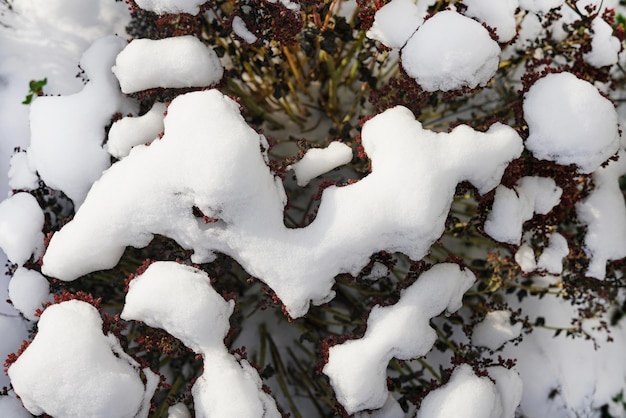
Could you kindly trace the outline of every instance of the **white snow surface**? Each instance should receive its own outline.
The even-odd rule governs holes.
[[[311,179],[328,172],[336,168],[349,163],[353,157],[351,148],[347,145],[338,141],[334,141],[324,148],[313,148],[308,150],[305,154],[302,159],[290,166],[294,171],[299,186],[305,186],[309,183]]]
[[[556,337],[554,330],[535,327],[532,333],[525,335],[523,341],[519,345],[507,344],[497,355],[518,360],[515,368],[525,383],[519,413],[524,416],[533,417],[568,418],[574,416],[595,416],[599,407],[608,403],[612,416],[623,416],[624,410],[622,406],[612,400],[624,386],[624,376],[626,376],[626,359],[623,354],[626,341],[626,334],[623,321],[612,327],[610,334],[590,329],[590,325],[597,325],[600,320],[610,321],[610,314],[594,320],[585,320],[584,327],[595,340],[598,346],[594,346],[594,341],[583,338],[570,338],[563,332]],[[571,327],[572,319],[579,316],[578,308],[562,298],[548,294],[540,299],[536,297],[527,297],[520,303],[514,294],[506,299],[512,309],[522,308],[522,315],[528,315],[530,323],[534,323],[538,317],[544,318],[547,326],[567,328]],[[534,286],[544,286],[554,279],[534,277]],[[553,390],[558,388],[558,392],[551,400],[549,396]],[[613,342],[606,342],[608,334],[613,338]]]
[[[607,166],[599,168],[593,175],[595,187],[587,199],[577,205],[577,213],[581,222],[587,226],[587,233],[584,240],[586,253],[590,256],[591,260],[586,275],[599,279],[604,279],[606,275],[606,263],[610,260],[616,260],[626,257],[626,205],[623,194],[619,185],[619,177],[626,175],[626,153],[625,149],[620,149],[618,161],[611,161]]]
[[[514,256],[515,261],[520,267],[522,271],[527,273],[535,271],[537,267],[537,262],[535,258],[534,250],[530,245],[526,243],[522,243],[516,252]]]
[[[22,265],[29,260],[33,255],[36,260],[40,255],[43,250],[43,245],[44,235],[42,231],[44,224],[44,215],[35,198],[30,193],[22,192],[14,195],[0,202],[0,246],[11,262],[20,265]]]
[[[160,15],[165,14],[187,13],[193,15],[197,15],[200,11],[199,7],[208,1],[206,0],[135,0],[136,4],[142,9],[150,11]]]
[[[224,70],[215,52],[193,36],[187,35],[156,40],[146,39],[134,39],[120,52],[116,59],[112,70],[119,81],[122,91],[127,94],[153,88],[170,88],[207,87],[215,84],[221,80]]]
[[[181,402],[180,402],[173,405],[168,408],[168,418],[191,418],[191,415],[185,404]]]
[[[408,75],[415,79],[425,91],[435,91],[440,90],[447,91],[459,89],[466,87],[473,88],[486,85],[493,76],[498,68],[500,49],[498,45],[490,36],[488,31],[477,21],[450,10],[437,13],[422,24],[401,50],[401,62]]]
[[[519,337],[521,333],[522,325],[521,321],[512,325],[510,321],[511,316],[511,312],[507,310],[500,310],[488,312],[483,321],[476,325],[472,334],[472,344],[478,346],[489,348],[491,350],[497,350],[508,341]]]
[[[179,95],[170,105],[165,121],[165,136],[148,147],[138,146],[124,159],[113,166],[92,189],[88,199],[72,220],[53,236],[44,258],[42,269],[45,274],[65,280],[72,280],[91,271],[114,267],[127,246],[144,247],[156,233],[173,238],[184,248],[194,249],[193,262],[213,261],[213,251],[220,251],[233,257],[252,275],[266,282],[276,293],[292,316],[297,317],[307,312],[310,301],[319,304],[331,300],[334,276],[345,271],[356,275],[369,261],[371,254],[382,250],[403,252],[413,259],[420,259],[426,255],[431,244],[441,236],[457,183],[467,179],[483,194],[497,185],[507,164],[522,153],[521,139],[512,128],[497,123],[483,134],[463,125],[448,133],[426,131],[407,108],[401,107],[390,109],[368,121],[362,130],[362,144],[372,163],[372,173],[357,183],[325,189],[316,219],[307,228],[291,229],[284,227],[283,212],[286,199],[282,183],[270,172],[260,148],[267,141],[245,123],[235,102],[214,90]],[[193,205],[217,222],[207,223],[193,215]]]
[[[109,155],[102,147],[105,133],[104,129],[109,124],[114,113],[125,110],[128,104],[119,90],[118,82],[110,70],[116,55],[123,48],[124,40],[113,35],[94,42],[81,58],[81,65],[89,81],[80,92],[72,95],[39,97],[32,102],[30,116],[31,142],[27,151],[32,167],[36,169],[43,181],[50,187],[64,192],[74,202],[75,208],[81,205],[91,186],[110,165]]]
[[[32,418],[32,416],[23,406],[20,400],[13,396],[8,395],[6,396],[0,396],[0,416],[8,418]]]
[[[619,149],[619,135],[616,109],[611,102],[600,94],[596,87],[570,73],[564,72],[555,74],[549,74],[535,82],[526,94],[523,103],[524,116],[529,127],[529,136],[524,146],[538,159],[554,161],[562,165],[576,164],[583,173],[592,173]]]
[[[516,28],[517,24],[515,14],[516,10],[519,6],[519,0],[501,0],[497,1],[487,0],[464,0],[464,3],[467,7],[466,16],[473,17],[486,24],[495,30],[499,41],[503,43],[512,40],[516,33]]]
[[[108,137],[108,141],[105,147],[110,154],[117,158],[121,158],[126,157],[134,146],[144,144],[150,143],[162,133],[164,128],[163,123],[164,116],[167,106],[163,103],[156,102],[146,114],[138,117],[125,117],[117,121],[111,126]]]
[[[366,409],[379,409],[389,400],[386,379],[386,366],[393,357],[403,360],[407,360],[423,356],[430,351],[437,338],[437,334],[430,326],[430,319],[444,312],[453,313],[461,307],[463,294],[474,284],[475,277],[471,271],[461,269],[457,264],[438,264],[420,276],[417,282],[402,291],[399,301],[394,305],[383,307],[376,305],[370,313],[365,334],[362,338],[348,341],[329,348],[329,358],[322,372],[329,377],[337,399],[349,414]]]
[[[489,378],[476,376],[470,365],[462,364],[455,369],[448,383],[441,387],[429,393],[422,402],[417,418],[448,418],[461,416],[465,418],[513,418],[522,393],[522,387],[521,380],[516,372],[499,367],[490,369],[490,373],[497,374],[495,385]]]
[[[524,222],[531,219],[534,214],[547,214],[554,207],[559,204],[562,191],[551,178],[527,176],[520,179],[513,190],[501,185],[497,187],[493,205],[491,210],[488,214],[484,226],[484,231],[496,241],[519,245],[522,237],[523,227]]]
[[[234,302],[224,300],[212,287],[208,275],[203,271],[173,262],[157,262],[150,265],[145,272],[131,281],[121,317],[127,320],[139,320],[152,327],[161,328],[182,341],[185,345],[204,357],[204,372],[196,381],[192,389],[196,417],[281,417],[274,400],[262,390],[262,382],[256,370],[246,360],[240,359],[230,354],[223,341],[230,328],[229,318],[234,308]]]
[[[426,13],[412,0],[391,0],[375,13],[373,24],[366,34],[367,37],[378,41],[390,48],[402,48],[422,23]]]
[[[32,190],[39,187],[39,178],[36,172],[36,170],[31,167],[30,160],[25,152],[18,152],[12,155],[9,163],[10,167],[8,172],[9,180],[9,187],[13,190]]]
[[[519,4],[522,9],[538,14],[545,14],[551,10],[559,7],[563,4],[565,0],[519,0]]]
[[[593,19],[591,28],[593,35],[591,46],[592,48],[590,52],[584,54],[584,59],[590,64],[596,67],[610,66],[616,64],[618,60],[618,54],[621,49],[621,43],[617,37],[613,36],[613,28],[604,20],[599,16]]]
[[[34,270],[30,270],[19,266],[10,280],[8,290],[10,299],[15,308],[21,312],[28,320],[35,322],[40,320],[35,314],[38,309],[43,310],[43,304],[53,301],[50,294],[50,286],[48,280],[38,272]]]
[[[141,381],[137,364],[123,353],[116,338],[110,334],[105,336],[102,332],[102,321],[98,312],[93,306],[81,301],[73,300],[49,306],[41,316],[35,338],[8,371],[13,387],[27,409],[36,416],[45,413],[55,417],[80,418],[88,417],[101,418],[120,418],[147,417],[152,394]],[[147,368],[143,372],[149,376],[154,375]]]
[[[246,42],[246,43],[251,44],[255,43],[258,39],[257,36],[252,33],[246,26],[244,20],[239,16],[235,16],[232,22],[232,26],[234,33]]]

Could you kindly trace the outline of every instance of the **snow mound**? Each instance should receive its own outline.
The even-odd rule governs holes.
[[[547,13],[551,10],[559,7],[563,4],[565,0],[519,0],[519,4],[521,8],[530,12],[538,14],[543,14]]]
[[[150,143],[162,133],[164,128],[163,124],[164,114],[166,110],[166,104],[156,102],[147,113],[139,117],[126,117],[115,122],[110,129],[106,148],[111,155],[117,158],[126,158],[133,146]]]
[[[30,161],[26,152],[18,152],[11,156],[10,162],[10,166],[8,174],[9,178],[9,187],[14,190],[32,190],[39,187],[39,178],[35,170],[31,165]]]
[[[522,383],[520,377],[513,371],[498,367],[490,368],[489,372],[495,374],[495,385],[489,378],[476,376],[470,365],[462,364],[455,369],[448,383],[441,387],[429,393],[422,402],[417,418],[443,418],[461,416],[465,418],[513,418],[522,394]]]
[[[495,2],[491,0],[465,0],[464,3],[467,7],[466,15],[475,18],[493,28],[496,32],[499,42],[503,43],[508,42],[516,35],[516,28],[517,24],[515,16],[516,9],[519,7],[519,0],[501,0]]]
[[[213,85],[221,80],[224,70],[215,52],[193,36],[188,35],[177,37],[172,37],[158,40],[142,39],[133,39],[119,54],[112,69],[119,81],[122,91],[127,94],[153,88],[171,88],[204,87]]]
[[[621,43],[619,39],[613,35],[613,28],[605,20],[600,17],[595,17],[592,22],[592,27],[593,37],[591,43],[591,51],[585,53],[583,57],[587,62],[595,67],[600,67],[613,65],[618,62],[618,55],[621,49]]]
[[[159,14],[164,14],[187,13],[193,15],[197,15],[200,11],[199,7],[208,1],[206,0],[135,0],[136,4],[142,9],[150,11]]]
[[[511,312],[507,310],[495,311],[487,313],[483,321],[474,328],[472,335],[472,344],[478,346],[489,348],[491,350],[497,350],[508,341],[512,340],[519,337],[521,333],[522,325],[521,321],[512,325],[510,321]]]
[[[524,146],[538,159],[553,161],[562,165],[576,164],[583,173],[592,173],[619,149],[619,135],[616,109],[611,102],[607,99],[590,83],[580,79],[570,73],[564,72],[555,74],[549,74],[535,82],[526,94],[523,103],[524,116],[529,127],[529,136]]]
[[[411,0],[392,0],[376,12],[372,26],[366,33],[367,37],[378,41],[390,48],[402,48],[422,23],[424,16],[424,12]]]
[[[31,194],[23,192],[24,193],[18,193],[0,202],[0,246],[11,262],[22,266],[26,262],[33,256],[38,258],[43,250],[43,245],[44,235],[42,231],[44,224],[44,215],[36,199]]]
[[[72,300],[51,306],[44,311],[38,324],[38,332],[30,345],[7,371],[14,389],[27,409],[34,415],[47,414],[57,417],[78,418],[91,417],[132,418],[148,417],[150,399],[159,379],[148,369],[143,369],[149,382],[145,386],[140,377],[138,364],[123,352],[116,337],[102,334],[102,321],[98,312],[93,306],[81,301]]]
[[[123,47],[124,40],[113,35],[94,42],[81,58],[81,66],[89,80],[81,92],[67,96],[47,96],[39,97],[32,103],[30,112],[31,144],[27,151],[32,167],[37,170],[42,180],[50,187],[64,192],[74,203],[75,207],[81,206],[91,186],[110,165],[110,156],[102,147],[105,129],[116,112],[125,110],[128,105],[119,90],[119,86],[111,70],[115,57]]]
[[[402,49],[401,54],[402,65],[408,75],[415,79],[425,91],[435,91],[440,90],[447,91],[470,87],[485,86],[494,75],[498,67],[500,50],[498,45],[490,36],[488,31],[479,23],[454,11],[444,11],[438,13],[423,23]]]
[[[136,146],[127,157],[113,166],[92,189],[88,199],[72,220],[53,236],[43,260],[43,273],[65,280],[72,280],[91,271],[114,267],[127,246],[144,247],[156,233],[172,238],[185,248],[194,250],[192,262],[212,262],[215,250],[230,255],[252,275],[261,279],[274,290],[292,316],[304,316],[310,303],[321,304],[333,298],[332,288],[336,274],[348,272],[356,275],[367,265],[372,254],[382,250],[403,252],[414,260],[426,256],[431,244],[441,236],[457,184],[468,179],[483,194],[497,185],[507,164],[522,153],[521,139],[512,128],[496,123],[484,134],[461,125],[448,134],[426,131],[407,108],[401,107],[390,109],[368,121],[362,129],[362,145],[372,161],[372,173],[357,183],[325,189],[316,219],[307,228],[289,229],[282,223],[286,197],[282,182],[270,172],[263,149],[266,140],[245,123],[235,102],[215,90],[190,93],[177,97],[168,108],[164,137],[148,146]],[[201,211],[204,217],[195,217],[193,207]]]
[[[34,314],[39,309],[43,310],[43,305],[48,302],[51,302],[50,287],[48,280],[38,272],[34,270],[30,270],[19,266],[12,277],[8,287],[9,297],[14,307],[22,313],[28,320],[36,322],[40,319]]]
[[[377,305],[371,310],[367,323],[367,330],[362,338],[348,341],[330,348],[328,361],[322,370],[329,378],[337,399],[349,414],[362,410],[381,408],[388,399],[386,372],[387,363],[394,357],[404,361],[422,356],[430,351],[437,338],[435,331],[430,327],[429,320],[445,311],[452,313],[461,308],[463,294],[471,287],[475,280],[474,275],[468,270],[463,270],[455,264],[439,264],[422,274],[417,282],[401,292],[400,300],[394,305],[383,307]]]
[[[497,241],[519,245],[521,240],[524,222],[531,219],[534,213],[539,214],[547,214],[555,206],[559,204],[562,190],[553,179],[528,176],[518,180],[514,190],[501,185],[497,187],[493,205],[491,210],[488,214],[484,226],[484,232]]]
[[[610,260],[616,260],[626,257],[626,205],[619,183],[619,177],[626,175],[626,151],[620,149],[618,161],[612,161],[605,167],[599,168],[593,175],[595,188],[587,199],[577,205],[577,213],[581,222],[587,226],[587,233],[584,240],[586,253],[590,256],[591,260],[586,275],[599,279],[604,279],[606,275],[606,263]]]
[[[204,372],[196,381],[192,389],[194,400],[196,417],[280,417],[275,402],[262,388],[262,382],[256,370],[246,361],[230,354],[223,341],[230,328],[229,318],[234,308],[234,302],[225,300],[212,288],[209,277],[203,271],[173,262],[157,262],[150,265],[145,272],[131,281],[121,317],[127,320],[139,320],[152,327],[161,328],[182,341],[185,345],[204,357]]]

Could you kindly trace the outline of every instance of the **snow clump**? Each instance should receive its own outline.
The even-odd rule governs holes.
[[[221,80],[224,70],[215,52],[193,36],[192,35],[173,37],[158,40],[144,39],[134,39],[120,52],[116,59],[112,70],[118,79],[123,93],[127,94],[153,88],[171,88],[204,87],[213,85]],[[136,70],[141,67],[141,71]]]
[[[378,41],[390,48],[402,48],[423,22],[424,14],[413,0],[391,0],[375,13],[373,24],[366,34],[367,37]]]
[[[35,322],[39,320],[36,314],[37,310],[43,310],[43,305],[48,302],[51,302],[50,285],[47,279],[36,270],[30,270],[22,267],[18,267],[11,279],[8,287],[9,297],[14,307],[18,310],[29,320]]]
[[[519,0],[501,0],[497,1],[489,0],[465,0],[464,3],[467,7],[466,16],[473,17],[486,24],[495,30],[498,37],[499,42],[503,43],[508,42],[513,39],[516,34],[516,28],[517,24],[515,16],[515,12],[519,5]]]
[[[526,94],[523,103],[524,117],[528,125],[529,133],[525,146],[537,159],[553,161],[562,165],[576,164],[583,173],[592,173],[619,149],[619,131],[616,111],[612,103],[607,99],[590,83],[580,79],[570,73],[564,72],[549,74],[535,82]]]
[[[117,158],[122,158],[127,156],[132,148],[137,145],[150,143],[162,133],[164,128],[163,124],[164,114],[167,106],[163,103],[156,102],[147,113],[139,117],[125,117],[117,121],[111,126],[107,143],[106,148],[111,155]]]
[[[200,270],[173,262],[157,262],[150,265],[143,274],[133,279],[130,283],[121,319],[141,321],[152,327],[162,328],[195,352],[202,355],[204,362],[204,373],[197,379],[192,388],[196,417],[256,417],[277,418],[281,416],[277,409],[275,402],[262,388],[262,382],[256,370],[246,361],[230,354],[223,341],[230,328],[229,318],[234,311],[234,302],[224,300],[212,287],[208,275]]]
[[[22,265],[28,261],[33,255],[36,260],[43,252],[44,236],[42,232],[44,224],[44,215],[35,197],[28,193],[18,193],[0,202],[0,246],[10,261],[15,264]]]
[[[497,186],[492,210],[488,214],[484,226],[484,231],[496,241],[519,245],[521,240],[524,222],[530,220],[534,214],[547,214],[555,206],[559,204],[562,191],[551,178],[534,177],[528,176],[519,180],[513,190],[501,185]]]
[[[447,10],[436,14],[422,24],[401,50],[401,58],[402,66],[409,76],[413,77],[424,90],[431,92],[439,90],[446,91],[460,89],[465,87],[472,88],[485,86],[494,75],[498,67],[500,50],[498,44],[490,36],[489,32],[479,23],[454,11]]]
[[[489,373],[494,375],[495,384],[487,377],[477,377],[469,364],[462,364],[455,369],[448,383],[441,387],[429,393],[422,402],[417,418],[444,418],[460,416],[467,418],[513,418],[522,395],[522,381],[516,372],[500,367],[490,368]]]
[[[591,259],[590,263],[586,272],[587,276],[599,279],[604,279],[606,275],[606,263],[610,260],[616,260],[626,257],[626,205],[619,183],[620,177],[626,175],[626,152],[622,148],[619,152],[617,161],[610,161],[607,166],[599,168],[593,175],[595,188],[588,197],[577,205],[577,214],[581,222],[587,226],[587,231],[584,242],[586,252]]]
[[[430,325],[430,319],[444,312],[453,313],[462,306],[462,297],[475,281],[475,276],[468,270],[463,270],[456,264],[439,264],[422,274],[415,283],[401,292],[400,300],[394,305],[382,307],[377,304],[371,311],[367,321],[367,329],[363,338],[347,341],[329,348],[328,360],[322,371],[329,377],[337,399],[349,414],[366,409],[377,409],[382,407],[388,399],[386,368],[391,359],[410,360],[427,354],[437,339],[437,335]]]
[[[8,372],[12,386],[28,411],[35,415],[47,414],[56,417],[73,418],[96,417],[127,418],[143,418],[148,416],[151,398],[158,383],[158,377],[147,368],[142,370],[148,380],[145,386],[140,376],[138,363],[123,352],[118,340],[111,334],[102,334],[102,320],[98,311],[91,305],[82,301],[72,300],[50,306],[42,314],[38,324],[38,331],[33,341],[9,368]]]
[[[329,144],[326,148],[312,148],[307,151],[301,160],[291,165],[290,168],[293,169],[297,179],[297,184],[302,187],[307,185],[313,178],[330,171],[338,167],[349,163],[353,159],[352,150],[348,145],[335,141]]]
[[[511,312],[506,310],[488,312],[483,321],[476,325],[473,331],[471,339],[473,345],[489,348],[491,350],[497,350],[508,341],[518,338],[521,335],[522,323],[520,322],[511,325]]]
[[[27,152],[31,163],[47,186],[64,192],[73,202],[76,208],[82,204],[91,186],[110,165],[110,156],[102,147],[105,135],[105,127],[110,124],[111,118],[116,112],[123,112],[129,109],[127,99],[120,93],[117,81],[111,70],[115,57],[122,49],[125,43],[123,39],[115,36],[108,36],[97,41],[83,54],[80,64],[89,81],[79,93],[66,96],[49,96],[39,97],[32,103],[30,114],[31,142]]]
[[[142,9],[150,11],[160,15],[165,14],[185,13],[193,15],[197,15],[200,10],[200,6],[207,2],[207,0],[135,0],[135,3]]]
[[[425,130],[409,110],[401,106],[387,110],[366,122],[362,131],[362,146],[371,160],[372,172],[359,182],[342,187],[330,187],[324,190],[316,219],[305,228],[289,229],[283,223],[286,197],[282,182],[270,172],[262,146],[267,141],[245,123],[236,103],[214,89],[179,95],[168,107],[163,138],[148,146],[136,146],[130,154],[107,171],[91,190],[89,197],[73,219],[53,236],[43,260],[42,272],[62,280],[73,280],[86,273],[115,266],[127,246],[145,247],[157,233],[174,239],[184,248],[194,250],[192,261],[198,263],[211,262],[216,250],[233,257],[251,274],[271,286],[292,317],[304,316],[310,303],[321,304],[334,298],[333,287],[335,275],[345,272],[357,275],[368,263],[371,255],[382,250],[401,252],[416,260],[423,258],[444,230],[446,218],[458,183],[468,179],[483,194],[498,185],[507,164],[522,153],[521,139],[513,128],[495,123],[485,132],[478,132],[463,124],[447,134]],[[194,215],[196,206],[210,222]],[[399,179],[411,188],[398,190]]]

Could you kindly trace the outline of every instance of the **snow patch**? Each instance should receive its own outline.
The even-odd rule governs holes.
[[[422,24],[401,50],[401,62],[408,75],[415,79],[425,91],[435,91],[440,90],[447,91],[459,89],[466,87],[473,88],[485,86],[494,75],[498,67],[500,50],[498,45],[490,36],[488,31],[479,23],[454,11],[447,10],[436,14]]]
[[[172,37],[158,40],[142,39],[133,39],[119,54],[112,69],[120,84],[122,91],[127,94],[153,88],[172,88],[205,87],[213,85],[221,80],[224,70],[216,53],[194,36],[188,35],[177,37]]]

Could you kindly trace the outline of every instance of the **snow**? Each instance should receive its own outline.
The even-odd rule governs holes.
[[[501,0],[496,2],[489,0],[465,0],[464,3],[467,7],[466,16],[473,17],[486,24],[495,30],[498,37],[499,42],[503,43],[511,41],[516,34],[516,28],[517,24],[515,14],[516,10],[519,6],[519,0]]]
[[[604,66],[608,66],[616,64],[618,60],[618,54],[621,49],[621,42],[617,37],[613,36],[613,28],[605,21],[600,17],[595,17],[592,22],[592,27],[593,37],[591,43],[592,48],[590,52],[584,54],[584,59],[590,64],[599,68]]]
[[[31,167],[29,159],[25,152],[18,152],[13,154],[9,163],[10,167],[8,172],[9,180],[9,187],[14,190],[32,190],[39,187],[39,178],[35,170]]]
[[[561,274],[563,270],[563,260],[569,253],[567,241],[561,234],[555,232],[550,234],[548,247],[546,247],[540,256],[537,262],[537,267],[551,274]]]
[[[133,146],[150,143],[162,133],[164,128],[163,123],[164,115],[166,111],[166,105],[157,101],[147,113],[139,117],[125,117],[113,123],[109,132],[108,141],[105,147],[110,154],[117,158],[126,158]]]
[[[605,279],[607,261],[620,259],[626,256],[626,205],[619,183],[619,178],[626,174],[626,151],[620,148],[618,161],[612,161],[605,167],[599,168],[593,175],[595,188],[588,197],[577,205],[577,213],[580,220],[587,228],[585,239],[585,250],[591,259],[586,274],[590,277]]]
[[[191,418],[191,415],[184,403],[178,403],[173,405],[168,408],[168,418]]]
[[[348,145],[336,141],[331,143],[325,148],[312,148],[307,151],[301,160],[291,165],[289,168],[294,170],[297,180],[297,184],[302,187],[307,185],[311,179],[328,172],[336,168],[349,163],[353,159],[352,150]]]
[[[378,41],[390,48],[402,48],[422,23],[425,13],[413,0],[392,0],[376,12],[372,26],[366,33],[367,37]]]
[[[8,371],[13,387],[27,409],[34,415],[46,413],[53,416],[72,418],[93,417],[129,418],[134,417],[147,417],[149,404],[152,393],[148,393],[139,375],[138,365],[122,354],[119,343],[114,336],[102,334],[102,321],[98,312],[94,307],[84,302],[73,300],[50,306],[44,311],[38,324],[38,332],[32,342]],[[147,375],[152,375],[148,368],[142,370]]]
[[[89,80],[81,92],[72,95],[39,97],[32,104],[30,113],[31,143],[27,151],[31,165],[49,187],[61,190],[73,201],[76,207],[80,206],[93,183],[110,164],[108,153],[102,147],[105,127],[109,124],[114,113],[125,110],[127,105],[115,78],[110,69],[117,53],[122,49],[124,42],[121,38],[110,36],[96,41],[81,57],[81,66]]]
[[[163,14],[186,13],[193,15],[197,15],[200,11],[199,7],[208,1],[206,0],[135,0],[135,3],[142,9],[150,11],[161,15]]]
[[[435,91],[440,90],[447,91],[459,89],[466,87],[473,88],[485,86],[494,75],[498,67],[500,48],[481,24],[456,12],[450,10],[437,13],[432,17],[424,22],[401,50],[401,62],[408,75],[415,79],[425,91]]]
[[[519,0],[519,4],[522,9],[538,14],[543,14],[547,13],[551,10],[559,7],[563,4],[565,0]]]
[[[232,26],[234,33],[242,39],[249,44],[254,44],[258,40],[257,36],[248,30],[243,19],[239,16],[235,16],[232,22]]]
[[[471,287],[475,280],[474,274],[454,264],[439,264],[422,274],[415,283],[401,292],[400,300],[394,305],[382,307],[377,305],[371,310],[367,323],[367,329],[363,338],[347,341],[329,348],[329,358],[322,372],[329,377],[337,399],[349,414],[362,410],[382,408],[388,398],[386,371],[387,364],[394,357],[404,361],[425,355],[430,351],[437,338],[435,331],[430,327],[429,320],[445,311],[452,313],[461,308],[463,294]]]
[[[341,272],[356,274],[368,263],[371,254],[383,250],[403,252],[413,259],[424,258],[432,243],[441,236],[457,183],[468,179],[483,194],[497,185],[508,162],[520,155],[522,149],[520,137],[509,127],[496,123],[484,134],[463,125],[448,133],[426,131],[407,108],[401,107],[390,109],[368,121],[362,130],[362,145],[372,161],[372,173],[354,185],[325,188],[316,219],[307,228],[289,229],[283,223],[285,193],[281,182],[271,174],[260,147],[266,140],[245,124],[236,103],[214,90],[182,94],[171,103],[165,121],[165,136],[148,147],[138,146],[125,158],[113,166],[91,190],[89,197],[73,219],[53,236],[43,260],[43,273],[64,280],[72,280],[91,271],[114,267],[127,246],[144,247],[156,233],[173,238],[184,248],[194,248],[193,263],[212,262],[214,250],[233,256],[251,275],[265,281],[276,293],[292,316],[297,317],[306,313],[310,302],[320,304],[332,299],[334,277]],[[218,222],[207,224],[193,215],[193,205]],[[408,191],[396,182],[398,178],[413,186]],[[435,168],[439,171],[437,176],[427,175]]]
[[[193,36],[192,35],[173,37],[158,40],[142,39],[134,39],[120,52],[116,59],[112,70],[119,81],[122,91],[127,94],[153,88],[171,88],[204,87],[213,85],[221,80],[224,70],[215,52]],[[136,70],[141,67],[141,71]]]
[[[155,262],[142,274],[131,281],[121,317],[127,320],[139,320],[150,326],[163,329],[181,341],[195,352],[202,355],[204,360],[204,372],[196,381],[192,389],[194,400],[196,417],[281,417],[273,399],[262,390],[262,382],[256,370],[246,360],[237,358],[229,353],[223,341],[230,328],[229,318],[234,308],[234,302],[224,300],[212,287],[208,275],[200,270],[173,262]]]
[[[19,400],[13,396],[8,395],[6,396],[0,396],[0,416],[11,418],[32,418],[32,415],[26,411]]]
[[[529,136],[524,146],[538,159],[554,161],[562,165],[576,164],[583,173],[590,173],[594,171],[618,150],[619,142],[617,115],[613,104],[599,93],[593,85],[567,72],[553,74],[549,74],[534,83],[525,96],[523,106],[524,115],[529,129]],[[591,142],[588,138],[595,138]]]
[[[494,384],[489,378],[476,376],[470,365],[462,364],[455,369],[448,383],[441,387],[429,393],[422,402],[417,418],[442,418],[455,417],[461,414],[465,418],[513,418],[515,409],[521,397],[522,388],[520,379],[515,373],[500,367],[498,372],[500,381],[506,380],[506,383]]]
[[[38,272],[34,270],[30,270],[22,267],[18,267],[10,281],[8,289],[10,299],[15,308],[21,312],[28,320],[36,322],[39,318],[35,314],[38,309],[43,310],[43,304],[53,301],[50,294],[50,286],[48,280]]]
[[[501,310],[488,312],[483,321],[476,325],[472,334],[472,344],[478,346],[485,347],[495,351],[508,341],[518,338],[521,335],[522,323],[520,322],[511,325],[511,312],[507,310]]]
[[[44,224],[44,215],[35,198],[28,193],[22,192],[14,195],[0,202],[0,246],[11,262],[15,264],[22,265],[29,260],[33,255],[36,260],[40,255],[43,249],[43,244],[44,234],[41,232]]]
[[[518,345],[508,344],[497,354],[505,358],[518,359],[515,368],[525,383],[519,412],[521,416],[567,418],[574,416],[595,416],[595,409],[607,403],[612,410],[619,411],[612,416],[623,416],[625,409],[611,400],[623,387],[626,374],[626,360],[623,354],[623,348],[626,343],[626,335],[623,322],[611,328],[610,336],[615,340],[610,343],[606,341],[607,333],[600,331],[592,331],[591,335],[598,346],[594,346],[594,341],[583,338],[571,338],[564,332],[555,337],[555,330],[535,327],[532,333],[524,335],[523,341]],[[570,328],[573,320],[579,316],[578,307],[560,297],[547,293],[540,299],[536,297],[527,297],[520,303],[515,295],[508,296],[507,301],[512,309],[522,308],[522,315],[528,315],[530,323],[534,323],[538,317],[544,318],[546,326]],[[545,285],[545,278],[533,277],[535,286]],[[602,316],[597,319],[609,321],[608,316]]]
[[[537,264],[533,248],[527,243],[522,243],[518,249],[514,256],[515,261],[520,267],[523,272],[532,272],[536,270]]]
[[[562,192],[553,179],[538,177],[528,176],[522,178],[517,182],[514,190],[501,185],[497,186],[492,210],[488,213],[484,226],[484,232],[497,241],[519,245],[521,240],[524,222],[531,219],[534,213],[539,214],[547,214],[559,203]]]

